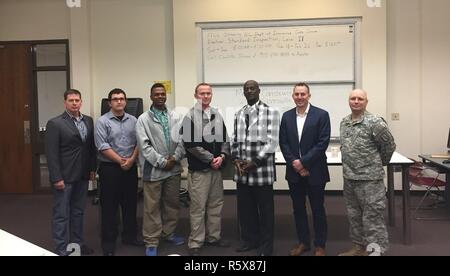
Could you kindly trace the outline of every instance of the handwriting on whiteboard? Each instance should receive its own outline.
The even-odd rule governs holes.
[[[206,60],[229,59],[257,59],[284,58],[308,56],[311,54],[311,49],[315,49],[335,47],[340,47],[343,41],[335,40],[328,40],[317,37],[319,30],[309,30],[305,31],[301,30],[296,31],[294,30],[287,31],[271,30],[248,30],[244,31],[235,31],[211,32],[206,35]]]

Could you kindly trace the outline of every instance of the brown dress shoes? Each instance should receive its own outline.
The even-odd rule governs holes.
[[[289,255],[292,256],[300,256],[304,253],[308,251],[310,251],[311,248],[303,244],[299,244],[292,249],[291,250]]]
[[[316,247],[314,252],[314,256],[326,256],[326,252],[324,248],[318,247]]]

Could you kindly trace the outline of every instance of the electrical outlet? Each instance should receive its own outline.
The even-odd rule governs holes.
[[[391,116],[392,121],[400,121],[400,114],[398,113],[392,113]]]

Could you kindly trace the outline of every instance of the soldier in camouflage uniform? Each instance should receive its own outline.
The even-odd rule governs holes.
[[[358,89],[351,92],[349,102],[352,114],[343,119],[340,126],[341,147],[344,182],[344,197],[347,209],[350,228],[350,237],[355,246],[348,251],[339,255],[344,256],[367,255],[366,247],[370,245],[379,246],[380,253],[386,252],[388,248],[388,235],[384,217],[386,202],[383,166],[388,164],[396,147],[394,139],[389,130],[385,121],[381,118],[377,117],[366,111],[368,101],[366,92]]]

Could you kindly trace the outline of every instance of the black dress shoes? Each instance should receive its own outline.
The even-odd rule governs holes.
[[[230,247],[231,243],[228,241],[221,239],[213,242],[209,242],[205,241],[205,245],[208,246],[212,246],[217,247],[226,248]]]
[[[246,252],[257,248],[257,246],[256,245],[242,244],[240,247],[236,248],[235,252]]]
[[[263,256],[261,257],[268,256],[272,256],[272,252],[268,251],[258,250],[257,255],[258,256]]]
[[[103,256],[114,256],[115,255],[114,251],[104,251],[103,254]]]
[[[201,250],[200,248],[189,248],[188,251],[189,255],[192,256],[200,256]]]
[[[82,245],[81,248],[81,255],[90,255],[94,253],[94,250],[91,248],[85,245]]]

